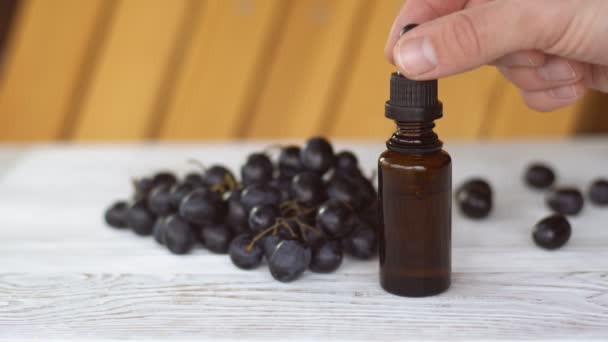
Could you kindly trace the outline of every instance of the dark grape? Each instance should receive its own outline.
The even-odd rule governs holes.
[[[248,186],[242,191],[241,196],[241,202],[248,216],[249,211],[254,207],[260,205],[278,205],[281,200],[281,193],[277,188],[272,186],[268,184],[255,184]]]
[[[303,171],[304,168],[301,161],[300,157],[301,149],[297,146],[287,146],[282,148],[278,158],[278,166],[281,177],[286,178],[290,178]]]
[[[279,209],[274,205],[262,205],[253,207],[249,215],[248,221],[250,230],[255,234],[259,233],[273,225],[276,221],[279,216]]]
[[[128,225],[136,234],[141,235],[148,235],[152,234],[154,224],[156,219],[155,215],[148,211],[144,200],[136,201],[129,207],[127,213],[127,221]]]
[[[277,245],[282,241],[284,240],[282,236],[278,235],[274,235],[270,234],[272,235],[266,235],[262,240],[262,247],[264,254],[264,256],[268,259],[271,257],[275,250]]]
[[[561,188],[551,191],[548,195],[546,201],[547,205],[554,211],[561,214],[568,215],[575,215],[579,213],[582,209],[584,204],[584,199],[582,193],[578,189],[572,188]]]
[[[273,164],[268,156],[262,153],[254,153],[249,156],[246,162],[241,169],[241,175],[242,181],[245,186],[258,183],[264,183],[268,182],[272,179],[274,170]]]
[[[309,267],[311,271],[321,273],[328,273],[337,270],[340,266],[343,260],[343,254],[342,247],[339,241],[331,240],[324,240],[312,246],[312,255]]]
[[[237,267],[247,270],[256,268],[261,264],[263,256],[263,250],[257,243],[252,245],[248,248],[253,238],[247,234],[242,234],[233,239],[230,244],[228,252],[229,252],[231,260]]]
[[[337,153],[335,157],[335,167],[337,172],[345,174],[351,176],[359,175],[360,173],[357,157],[353,153],[349,151],[342,151]]]
[[[149,210],[153,213],[158,216],[164,216],[175,212],[176,208],[172,205],[171,186],[167,183],[162,183],[156,186],[155,186],[148,196],[147,201],[147,206]]]
[[[110,206],[106,211],[104,216],[106,223],[110,226],[114,228],[128,228],[127,216],[129,207],[128,203],[124,201],[117,201]]]
[[[140,178],[142,179],[137,179],[133,181],[134,189],[134,199],[137,201],[146,199],[150,191],[151,191],[154,186],[153,182],[151,178]]]
[[[275,178],[270,181],[269,184],[280,192],[281,199],[282,203],[283,201],[287,201],[291,199],[291,187],[292,177],[278,177],[280,178]]]
[[[241,202],[241,190],[235,189],[227,193],[227,200],[228,210],[227,215],[225,220],[228,225],[236,227],[241,226],[247,226],[248,222],[248,214]]]
[[[192,226],[184,219],[177,215],[171,215],[166,218],[165,223],[165,228],[164,241],[168,249],[175,254],[187,254],[193,246],[196,240]]]
[[[203,224],[217,222],[224,215],[225,207],[225,203],[221,200],[220,196],[216,193],[207,189],[202,188],[194,191],[184,198],[181,203],[179,208],[179,212],[182,217],[188,221],[195,224]]]
[[[177,177],[172,172],[166,171],[162,171],[155,174],[152,179],[153,186],[155,187],[162,184],[166,184],[170,186],[176,183],[177,183]]]
[[[212,252],[217,253],[224,254],[228,252],[228,248],[232,239],[233,235],[232,231],[226,226],[222,224],[217,224],[213,225],[204,226],[201,230],[201,238],[206,248]]]
[[[183,181],[183,183],[187,183],[193,186],[194,187],[202,187],[205,183],[203,177],[200,173],[192,172],[194,173],[188,173],[185,177]]]
[[[377,193],[374,186],[371,182],[372,181],[361,175],[359,176],[353,176],[352,181],[357,190],[356,193],[355,209],[361,209],[369,207],[373,202],[377,200]]]
[[[598,179],[593,182],[589,190],[589,197],[592,202],[598,205],[608,205],[608,180],[602,179]]]
[[[158,217],[155,222],[154,226],[153,227],[153,234],[156,242],[160,244],[160,245],[164,245],[165,244],[165,240],[166,222],[165,217]]]
[[[316,219],[316,225],[331,237],[334,238],[341,238],[351,233],[355,224],[355,219],[353,210],[347,205],[342,202],[331,200],[319,207]]]
[[[544,164],[540,163],[534,163],[527,168],[524,175],[525,182],[531,187],[539,189],[544,189],[552,186],[555,181],[556,177],[554,171],[548,166]]]
[[[377,241],[376,234],[369,225],[359,220],[353,232],[341,241],[343,241],[342,247],[343,246],[345,252],[354,257],[360,259],[370,259],[377,253]]]
[[[326,195],[324,185],[322,179],[317,174],[310,172],[304,172],[297,175],[292,179],[291,188],[291,197],[296,201],[307,206],[313,206],[325,201]]]
[[[456,201],[459,208],[464,215],[470,218],[480,219],[488,216],[492,209],[493,204],[491,187],[487,182],[481,179],[476,178],[465,182],[456,190]]]
[[[332,145],[324,138],[320,137],[313,137],[308,140],[301,151],[300,157],[303,166],[308,170],[322,174],[324,173],[332,167],[334,163],[334,154]]]
[[[171,188],[170,199],[171,206],[174,208],[178,208],[184,198],[192,192],[197,188],[201,188],[203,183],[198,184],[191,182],[184,181],[184,183],[176,184]]]
[[[219,185],[237,185],[236,179],[232,172],[228,169],[220,165],[214,165],[205,171],[204,176],[204,181],[207,186],[211,187]]]
[[[567,219],[561,215],[557,214],[548,217],[538,222],[533,229],[533,241],[539,246],[546,249],[556,249],[562,247],[569,239],[571,235],[571,226]]]
[[[327,186],[327,196],[331,199],[349,204],[352,208],[358,208],[362,207],[362,200],[359,195],[359,190],[353,180],[349,178],[339,174],[335,174],[330,180]]]
[[[311,251],[309,247],[296,240],[284,240],[277,245],[272,255],[268,261],[268,264],[271,275],[277,280],[284,282],[289,282],[298,278],[309,266],[311,257]]]

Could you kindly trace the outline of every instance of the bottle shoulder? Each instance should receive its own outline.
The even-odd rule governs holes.
[[[438,168],[451,165],[451,157],[447,151],[441,150],[424,154],[408,154],[389,150],[385,150],[379,157],[379,165],[382,166],[398,165],[403,166],[425,166],[433,168]]]

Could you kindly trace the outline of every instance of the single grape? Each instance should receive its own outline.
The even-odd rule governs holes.
[[[305,172],[297,175],[292,179],[291,188],[291,194],[293,199],[299,203],[303,204],[306,206],[314,206],[324,201],[326,197],[326,193],[322,179],[317,174],[310,172]]]
[[[349,204],[352,208],[358,208],[362,207],[362,200],[360,196],[359,190],[354,182],[350,178],[343,175],[334,174],[327,185],[327,194],[329,198],[337,201]]]
[[[282,148],[278,158],[278,164],[279,172],[282,178],[290,178],[303,171],[304,168],[301,161],[300,157],[301,149],[297,146],[287,146]]]
[[[312,246],[312,255],[309,267],[311,271],[319,273],[328,273],[337,270],[340,266],[343,260],[343,252],[342,247],[339,241],[331,240],[323,240]]]
[[[128,228],[127,216],[129,207],[129,204],[125,201],[117,201],[110,206],[105,212],[104,216],[106,223],[110,226],[114,228]]]
[[[554,184],[556,177],[554,171],[548,166],[544,164],[540,163],[534,163],[529,166],[526,170],[524,175],[524,179],[527,184],[531,187],[539,189],[544,189],[548,188]]]
[[[278,205],[281,200],[281,194],[279,190],[269,184],[253,184],[243,189],[240,200],[247,214],[247,215],[253,207],[260,205]]]
[[[201,230],[201,238],[206,248],[215,253],[225,254],[228,252],[228,248],[233,237],[232,231],[226,226],[222,224],[206,225]]]
[[[242,269],[248,270],[256,268],[261,264],[263,256],[263,250],[257,243],[249,246],[253,238],[248,234],[243,234],[234,238],[230,243],[228,251],[233,264]]]
[[[178,215],[171,215],[166,218],[165,223],[165,228],[164,241],[168,249],[175,254],[185,254],[189,252],[193,246],[196,240],[193,230],[193,227],[184,219]]]
[[[225,215],[225,203],[222,201],[220,196],[216,193],[203,188],[194,191],[184,198],[180,204],[179,211],[180,215],[189,222],[196,224],[203,224],[216,222]]]
[[[153,234],[156,242],[160,244],[160,245],[164,245],[165,243],[166,221],[166,217],[158,217],[155,222],[154,226],[153,227]]]
[[[236,178],[230,170],[223,166],[219,165],[213,165],[205,171],[204,176],[204,181],[207,186],[211,187],[219,185],[231,185],[233,186],[237,184]]]
[[[302,164],[306,169],[320,174],[324,173],[332,167],[334,163],[334,154],[332,145],[324,138],[320,137],[313,137],[308,140],[301,151],[300,157]]]
[[[127,222],[129,227],[138,235],[148,235],[152,234],[154,224],[156,219],[155,215],[148,210],[146,206],[145,201],[141,200],[139,201],[135,201],[129,208],[127,212]]]
[[[577,215],[582,210],[584,203],[584,199],[582,193],[578,189],[574,188],[561,188],[551,191],[548,195],[546,201],[547,205],[554,211],[561,214],[568,215]]]
[[[154,186],[153,182],[151,178],[140,178],[142,179],[137,179],[133,181],[134,189],[134,196],[133,196],[136,201],[146,199],[148,195]]]
[[[456,202],[461,212],[466,216],[470,218],[479,219],[487,217],[491,211],[493,206],[492,193],[490,185],[484,180],[476,178],[465,182],[456,190]]]
[[[269,182],[273,177],[274,169],[272,162],[268,156],[262,153],[254,153],[249,156],[246,162],[241,169],[241,173],[242,183],[246,186],[253,184]]]
[[[556,249],[561,247],[567,243],[571,235],[571,226],[567,219],[563,215],[556,214],[543,219],[536,224],[533,229],[533,241],[539,246],[546,249]]]
[[[272,255],[268,261],[268,264],[271,275],[277,280],[283,282],[289,282],[298,278],[309,266],[311,258],[311,251],[309,247],[296,240],[284,240],[277,245]]]
[[[176,183],[177,183],[177,178],[174,173],[167,171],[160,171],[162,172],[158,172],[153,176],[152,181],[154,187],[155,187],[161,184],[166,184],[170,186],[171,186]]]
[[[331,200],[319,207],[316,218],[316,225],[331,237],[334,238],[342,238],[352,232],[356,222],[353,210],[347,205],[342,202]]]
[[[170,203],[173,208],[178,208],[184,198],[196,189],[202,187],[202,185],[191,182],[185,181],[182,183],[176,184],[171,188],[170,195]]]
[[[358,160],[356,156],[352,152],[348,151],[342,151],[337,153],[335,157],[335,166],[336,172],[342,173],[346,175],[353,176],[359,175],[361,173],[359,169]]]
[[[369,259],[376,255],[377,251],[377,238],[375,233],[372,228],[363,221],[359,220],[353,232],[342,240],[344,251],[355,258],[366,260],[364,259]]]
[[[268,259],[271,257],[275,250],[277,245],[282,241],[285,239],[280,235],[276,235],[270,234],[271,235],[267,235],[261,240],[262,242],[262,247],[264,254],[264,256]]]
[[[593,182],[589,190],[589,197],[592,202],[598,205],[604,205],[608,204],[608,180],[604,179],[598,179]]]
[[[279,216],[279,210],[277,206],[273,205],[262,205],[253,207],[249,215],[248,224],[249,222],[249,227],[252,233],[257,234],[268,228],[274,224]]]
[[[148,196],[147,201],[147,206],[149,210],[153,213],[158,216],[163,216],[168,215],[176,211],[177,207],[172,206],[171,187],[168,183],[162,183],[156,186],[155,186]]]
[[[280,174],[278,178],[273,178],[269,183],[272,187],[276,188],[280,193],[281,198],[281,202],[288,201],[291,199],[291,187],[292,177],[284,177],[284,176]]]

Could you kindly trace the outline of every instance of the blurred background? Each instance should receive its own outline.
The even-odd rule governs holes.
[[[0,0],[0,142],[42,141],[176,140],[288,137],[304,137],[316,134],[347,138],[386,138],[394,128],[383,116],[383,106],[388,94],[388,79],[393,69],[383,58],[383,48],[389,28],[403,0]],[[608,131],[608,97],[594,92],[576,105],[549,114],[533,112],[523,104],[516,89],[504,81],[492,67],[440,81],[441,97],[445,105],[445,117],[437,123],[442,138],[462,138],[559,137]]]

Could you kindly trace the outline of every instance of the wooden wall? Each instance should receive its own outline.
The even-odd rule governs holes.
[[[383,117],[383,105],[388,95],[388,78],[393,69],[384,59],[382,51],[388,29],[403,0],[50,0],[20,0],[3,53],[0,77],[0,141],[74,140],[205,139],[275,137],[302,137],[314,134],[323,134],[338,137],[387,137],[393,125]],[[493,68],[484,68],[470,73],[442,80],[439,85],[446,112],[437,129],[443,138],[480,138],[534,136],[562,136],[588,132],[605,131],[606,125],[606,97],[595,93],[579,104],[550,114],[534,113],[523,105],[516,89],[502,80]]]

